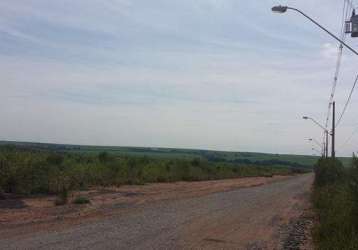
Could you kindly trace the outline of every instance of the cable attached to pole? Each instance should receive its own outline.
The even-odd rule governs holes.
[[[340,116],[336,124],[336,128],[338,126],[342,119],[344,115],[351,100],[352,95],[357,84],[358,80],[358,75],[357,75],[351,90],[349,95],[342,112],[340,115]]]

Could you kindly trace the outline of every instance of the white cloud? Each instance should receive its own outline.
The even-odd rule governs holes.
[[[339,45],[337,44],[329,43],[325,43],[322,45],[321,52],[321,53],[324,59],[331,60],[336,60],[338,54],[339,48],[338,50]]]

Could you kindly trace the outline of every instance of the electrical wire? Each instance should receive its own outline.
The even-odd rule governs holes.
[[[358,74],[354,82],[348,97],[343,109],[338,120],[336,124],[336,128],[339,125],[344,115],[351,100],[352,95],[357,84],[358,78]],[[349,12],[349,11],[354,9],[354,6],[351,0],[347,0],[344,2],[351,8],[347,8],[345,17],[348,18]],[[344,30],[341,31],[344,32]]]
[[[331,110],[332,106],[332,102],[333,102],[339,75],[340,71],[341,64],[343,52],[343,45],[340,43],[338,48],[336,64],[332,86],[331,93],[329,97],[328,108],[327,112],[325,125],[326,129],[328,128],[328,124],[330,119]],[[342,16],[341,33],[340,39],[344,42],[346,37],[345,30],[345,20],[346,20],[353,5],[351,1],[349,0],[345,0],[343,4]]]
[[[329,96],[328,107],[326,115],[325,127],[327,131],[328,130],[328,126],[330,119],[332,105],[338,81],[341,65],[343,53],[343,46],[341,42],[338,47],[337,54],[336,65],[332,84],[331,93]],[[351,0],[344,0],[343,3],[342,13],[341,26],[341,30],[340,39],[344,42],[346,37],[345,28],[345,23],[348,18],[349,15],[353,8],[353,4]],[[323,133],[322,141],[325,142],[325,136]]]
[[[352,9],[356,8],[355,7],[352,1],[353,0],[345,0],[345,3]]]
[[[358,80],[358,74],[355,80],[349,95],[342,112],[340,115],[340,116],[336,124],[336,128],[339,125],[344,115],[351,100],[352,95],[357,84]]]
[[[351,134],[340,147],[341,148],[345,147],[352,139],[354,136],[358,131],[358,127],[357,126],[355,130],[353,130],[353,132]]]

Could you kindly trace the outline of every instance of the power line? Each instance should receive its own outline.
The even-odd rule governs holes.
[[[343,53],[343,45],[341,42],[338,47],[336,65],[332,86],[331,93],[329,97],[327,113],[326,116],[325,127],[328,131],[328,126],[330,119],[332,104],[334,100],[334,97],[338,81],[341,65]],[[354,8],[354,6],[351,0],[344,0],[343,3],[342,13],[341,26],[341,30],[340,39],[344,42],[346,37],[345,28],[345,24],[350,14],[350,13]],[[323,143],[325,140],[325,135],[323,135],[323,139],[322,137]]]
[[[338,51],[336,65],[333,82],[332,85],[331,93],[329,99],[327,115],[325,125],[327,129],[330,117],[332,103],[334,99],[335,92],[338,81],[339,74],[340,72],[340,68],[342,59],[343,51],[343,47],[341,43],[338,49]]]
[[[355,80],[349,95],[344,107],[342,112],[336,124],[336,128],[338,126],[342,119],[342,118],[346,111],[351,99],[353,93],[355,88],[358,81],[358,74]]]
[[[332,86],[331,93],[329,97],[328,106],[326,117],[325,128],[328,129],[328,126],[330,118],[332,105],[334,98],[335,93],[339,75],[340,71],[341,64],[343,52],[343,46],[341,42],[338,47],[336,64]],[[342,41],[345,41],[346,36],[345,29],[345,23],[348,17],[353,5],[351,1],[352,0],[344,0],[343,3],[342,13],[341,28],[341,32],[340,37]],[[323,135],[323,139],[322,137],[323,143],[325,140],[325,135]]]
[[[343,52],[343,46],[340,42],[340,44],[338,48],[336,65],[332,86],[331,93],[329,98],[328,107],[326,118],[325,127],[328,128],[328,126],[330,118],[332,103],[333,102],[336,88],[340,71],[341,64]],[[353,5],[351,1],[349,0],[345,0],[343,3],[342,15],[341,32],[341,37],[340,37],[342,41],[345,41],[346,36],[345,31],[345,22]]]
[[[358,79],[358,74],[355,80],[353,85],[346,102],[338,120],[336,124],[336,128],[339,125],[344,115],[351,100],[352,95],[356,86]],[[349,17],[350,11],[351,11],[355,8],[354,7],[352,0],[345,0],[344,6],[345,5],[347,5],[345,17],[346,19]],[[342,34],[343,36],[344,29],[342,26]]]
[[[353,137],[358,131],[358,127],[355,128],[357,129],[353,130],[353,132],[351,134],[340,147],[340,148],[344,147],[350,142]]]
[[[348,8],[346,8],[347,4],[347,0],[345,0],[343,6],[343,11],[341,23],[344,24],[347,18],[347,16]],[[342,25],[341,30],[341,36],[342,38],[344,31],[345,33],[345,27],[346,26]]]
[[[345,0],[345,3],[352,9],[356,8],[355,7],[352,1],[353,0]]]

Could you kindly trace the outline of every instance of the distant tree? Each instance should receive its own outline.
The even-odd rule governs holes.
[[[98,158],[101,163],[104,163],[108,161],[109,159],[109,154],[106,152],[101,152],[100,154],[99,152]]]
[[[48,156],[46,160],[49,164],[58,166],[62,164],[64,160],[64,159],[63,155],[57,154],[52,154]]]
[[[196,167],[200,166],[201,162],[200,158],[195,158],[191,161],[191,165],[195,167]]]

